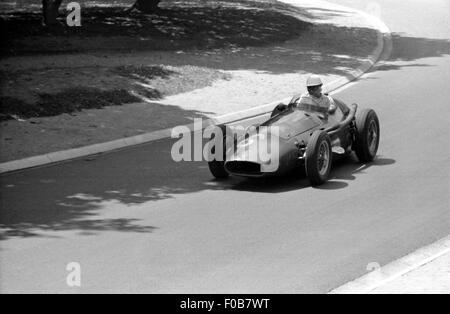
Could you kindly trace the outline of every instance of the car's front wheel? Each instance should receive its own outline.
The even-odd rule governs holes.
[[[329,135],[324,131],[319,130],[314,132],[307,146],[306,153],[305,163],[306,173],[312,185],[316,186],[324,183],[328,178],[331,170],[332,160],[332,154],[331,143]]]
[[[227,137],[226,138],[227,131],[231,134],[228,128],[224,125],[220,125],[218,126],[222,132],[223,138],[222,145],[223,155],[221,159],[222,160],[217,160],[213,157],[212,160],[208,162],[208,166],[211,173],[215,178],[220,179],[226,179],[229,175],[225,168],[226,151],[226,147]],[[211,152],[214,157],[216,149],[214,145],[211,150]],[[210,140],[213,140],[215,136],[214,132]]]

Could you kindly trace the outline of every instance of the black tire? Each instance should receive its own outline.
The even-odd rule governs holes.
[[[379,144],[380,134],[380,130],[379,121],[377,116],[374,110],[370,109],[364,109],[357,114],[355,123],[356,123],[355,141],[353,147],[354,150],[360,162],[369,162],[373,161],[376,156]]]
[[[273,117],[279,114],[287,109],[289,107],[286,105],[281,103],[275,107],[272,112],[270,117],[272,118]]]
[[[306,153],[305,163],[305,167],[306,173],[310,181],[313,186],[317,186],[322,184],[327,181],[331,170],[332,160],[332,153],[330,137],[325,131],[317,130],[313,134],[307,146]]]
[[[225,179],[229,177],[229,173],[225,170],[225,166],[226,148],[226,132],[230,132],[227,134],[231,134],[231,130],[227,127],[224,125],[219,125],[223,135],[224,135],[223,140],[223,160],[219,161],[214,159],[214,160],[208,162],[208,166],[210,171],[215,178],[220,179]],[[212,153],[214,153],[215,147],[212,148]],[[214,135],[210,139],[214,139]]]

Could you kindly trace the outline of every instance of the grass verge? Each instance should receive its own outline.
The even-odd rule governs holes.
[[[74,70],[63,68],[10,73],[2,73],[2,83],[0,101],[0,120],[23,119],[34,117],[48,117],[66,113],[72,113],[86,109],[98,109],[108,106],[118,106],[141,101],[142,96],[151,100],[158,100],[165,96],[172,95],[204,87],[219,79],[228,79],[229,75],[216,70],[192,66],[175,67],[156,65],[124,65],[112,67],[86,67]]]

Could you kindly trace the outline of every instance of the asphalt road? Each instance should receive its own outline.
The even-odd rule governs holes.
[[[450,55],[449,1],[412,0],[395,2],[380,0],[381,16],[393,32],[394,49],[389,61],[377,67],[373,73],[338,94],[341,99],[375,109],[380,117],[382,134],[379,156],[373,164],[361,165],[353,159],[338,163],[334,168],[330,182],[319,188],[310,187],[307,180],[299,176],[262,181],[233,178],[225,182],[213,181],[204,162],[174,163],[169,156],[173,140],[163,140],[139,147],[95,158],[1,176],[0,292],[57,292],[244,293],[324,293],[367,272],[367,265],[374,262],[383,265],[450,234],[450,188],[449,107]],[[66,283],[66,264],[77,261],[81,267],[81,288],[69,288]],[[360,1],[338,1],[342,4],[364,9]]]

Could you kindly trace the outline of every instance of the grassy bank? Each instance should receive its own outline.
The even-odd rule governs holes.
[[[87,67],[75,69],[60,68],[42,69],[33,71],[11,72],[13,73],[3,72],[0,101],[0,120],[19,119],[25,119],[33,117],[45,117],[54,116],[64,113],[72,113],[86,109],[98,109],[108,106],[117,106],[142,101],[143,97],[150,100],[158,100],[165,96],[173,95],[203,87],[219,79],[228,79],[230,75],[214,70],[191,66],[173,67],[167,66],[123,65],[112,67]]]

